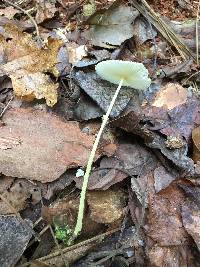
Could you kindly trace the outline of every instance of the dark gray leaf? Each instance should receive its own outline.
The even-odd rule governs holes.
[[[119,45],[126,40],[131,38],[133,35],[133,29],[132,24],[139,13],[137,10],[129,6],[120,6],[113,4],[110,8],[105,11],[96,12],[88,21],[91,25],[90,30],[86,33],[86,37],[90,39],[93,45],[104,47],[108,47],[107,43],[108,44],[113,45]]]
[[[73,76],[76,82],[94,101],[106,112],[114,94],[116,90],[117,86],[99,78],[99,77],[96,73],[92,72],[85,73],[82,71],[78,71],[73,74]],[[126,87],[122,87],[122,88],[116,101],[112,111],[111,113],[111,117],[115,117],[117,116],[124,110],[128,103],[131,97],[134,96],[135,91],[131,88]]]
[[[19,220],[16,216],[0,216],[0,266],[3,267],[14,267],[17,262],[23,253],[32,235],[30,228],[21,222]]]

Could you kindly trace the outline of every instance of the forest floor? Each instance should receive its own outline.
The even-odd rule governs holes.
[[[117,267],[134,266],[138,267],[187,266],[193,267],[200,266],[200,70],[199,66],[200,54],[200,0],[104,0],[100,1],[88,0],[1,0],[0,5],[0,206],[0,267],[59,267],[63,266],[82,267]],[[83,227],[78,235],[74,235],[80,203],[81,190],[89,157],[99,130],[118,85],[109,81],[120,61],[137,62],[148,74],[152,84],[143,90],[141,69],[132,74],[131,79],[141,81],[137,86],[123,86],[115,102],[97,148],[87,187],[86,198],[81,201],[84,205]],[[95,71],[95,67],[106,60],[112,60],[113,67],[107,70],[108,79],[104,79]],[[128,71],[122,68],[118,73],[127,79]]]

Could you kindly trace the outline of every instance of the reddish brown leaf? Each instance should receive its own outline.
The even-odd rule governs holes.
[[[185,198],[183,193],[175,185],[171,185],[160,194],[150,194],[149,199],[149,215],[148,220],[149,224],[148,235],[161,246],[170,246],[181,245],[186,242],[188,236],[183,226],[181,216],[181,206]]]
[[[79,127],[79,124],[75,122],[63,122],[57,117],[41,111],[36,111],[29,109],[16,109],[5,112],[4,119],[5,126],[1,127],[0,138],[16,139],[20,139],[20,143],[7,150],[0,149],[0,172],[6,175],[21,178],[28,178],[32,180],[37,180],[43,182],[49,182],[58,179],[66,169],[79,166],[85,166],[95,137],[82,133]]]
[[[199,250],[200,250],[200,209],[198,205],[197,206],[195,202],[189,203],[189,202],[183,206],[182,211],[183,224],[188,233],[191,235],[195,242]]]
[[[151,265],[149,265],[155,267],[168,266],[179,267],[179,266],[183,267],[192,266],[197,266],[194,264],[195,260],[192,254],[189,246],[183,246],[167,247],[153,246],[148,253],[149,258]]]

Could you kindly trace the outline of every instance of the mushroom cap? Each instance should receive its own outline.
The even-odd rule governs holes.
[[[103,79],[115,84],[119,84],[122,79],[123,79],[123,86],[128,86],[139,90],[143,90],[147,89],[150,85],[151,84],[151,80],[148,76],[148,71],[142,63],[118,60],[106,60],[108,61],[103,61],[97,64],[95,68],[98,75]]]

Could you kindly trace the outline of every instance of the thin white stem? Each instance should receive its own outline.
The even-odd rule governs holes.
[[[89,157],[87,165],[85,174],[83,178],[82,191],[81,191],[79,208],[76,226],[74,232],[74,237],[75,237],[81,232],[82,228],[83,219],[85,203],[85,199],[88,182],[91,170],[95,155],[101,136],[109,118],[109,116],[111,112],[117,97],[120,91],[121,87],[123,83],[123,79],[122,79],[119,84],[111,101],[107,111],[105,115],[103,117],[102,123],[99,131],[97,135],[91,152]]]

